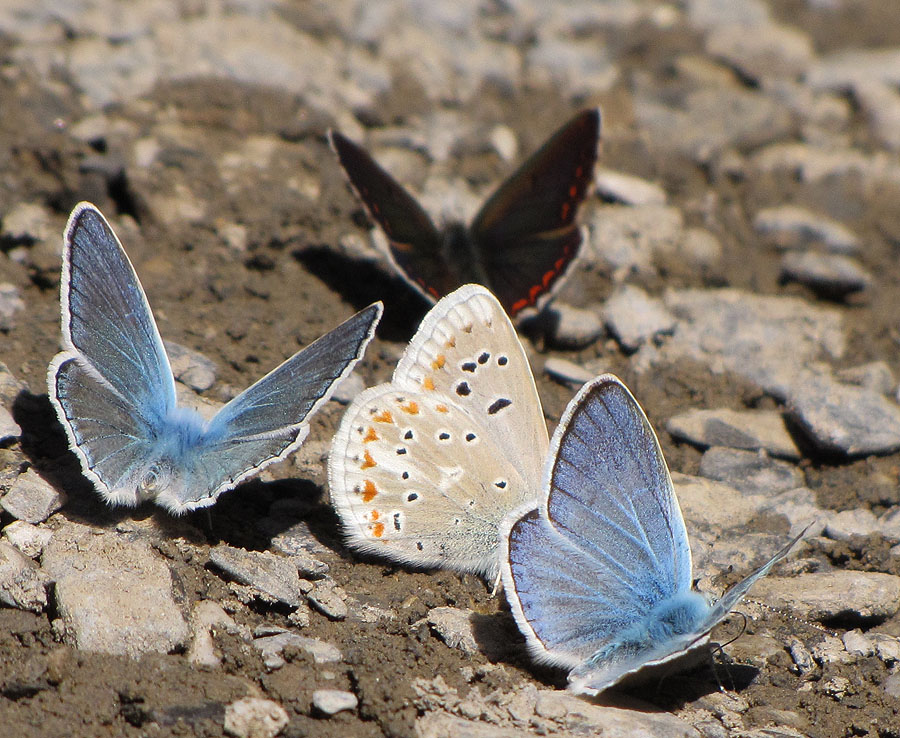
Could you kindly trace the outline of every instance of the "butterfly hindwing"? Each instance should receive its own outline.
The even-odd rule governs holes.
[[[501,307],[485,288],[468,284],[440,301],[428,314],[398,364],[392,382],[367,390],[347,409],[329,455],[329,476],[332,498],[352,547],[421,566],[439,566],[482,573],[490,579],[497,573],[500,523],[509,512],[529,500],[536,504],[542,461],[549,441],[528,360],[512,326]]]

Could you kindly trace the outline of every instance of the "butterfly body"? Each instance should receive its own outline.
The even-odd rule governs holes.
[[[568,668],[569,688],[578,693],[595,694],[648,667],[679,659],[707,643],[710,631],[726,616],[756,580],[767,573],[804,534],[797,536],[765,563],[714,602],[693,589],[690,550],[685,526],[658,440],[642,410],[625,386],[613,375],[603,375],[586,384],[568,406],[554,434],[544,475],[543,497],[539,509],[513,512],[504,523],[501,571],[511,610],[536,660]]]
[[[86,202],[74,208],[65,232],[61,289],[63,349],[51,362],[48,372],[49,396],[84,472],[108,504],[134,506],[149,499],[177,514],[214,504],[220,494],[296,449],[308,435],[308,417],[329,398],[337,382],[349,374],[370,340],[381,314],[380,302],[368,307],[296,354],[226,404],[208,421],[193,409],[177,405],[175,383],[164,346],[137,275],[115,234],[98,210]]]
[[[439,228],[414,198],[361,147],[335,130],[330,132],[330,142],[349,181],[370,214],[388,237],[386,254],[397,271],[431,301],[436,301],[466,283],[475,282],[489,287],[512,318],[526,308],[535,307],[558,285],[578,252],[584,235],[575,220],[578,208],[588,192],[598,151],[601,117],[597,109],[584,110],[559,129],[493,193],[469,224],[449,223]]]

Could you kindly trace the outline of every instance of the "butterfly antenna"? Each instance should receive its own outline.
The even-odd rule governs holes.
[[[724,654],[723,649],[740,638],[747,630],[748,619],[747,615],[739,611],[735,611],[735,614],[740,615],[743,621],[742,627],[738,633],[733,638],[722,644],[717,644],[717,649]]]
[[[710,663],[710,668],[716,681],[719,692],[724,693],[728,691],[719,677],[717,666],[716,651],[720,654],[722,660],[722,664],[728,677],[731,687],[732,693],[737,691],[732,675],[725,660],[727,656],[723,650],[724,646],[717,643],[715,648],[708,651]]]
[[[838,638],[838,632],[806,619],[795,615],[781,608],[777,608],[757,600],[745,598],[744,602],[753,604],[763,609],[778,615],[788,620],[805,626],[809,628]]]

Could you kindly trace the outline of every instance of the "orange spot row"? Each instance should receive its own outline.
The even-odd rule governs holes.
[[[363,443],[366,443],[379,440],[379,438],[376,433],[373,427],[369,427],[363,439]]]
[[[454,348],[456,345],[456,341],[454,336],[451,336],[445,344],[446,348]]]
[[[411,415],[415,415],[419,413],[419,407],[416,402],[411,400],[405,405],[401,405],[401,409],[405,412]]]
[[[384,532],[384,527],[385,527],[383,523],[377,522],[372,527],[372,531],[373,535],[377,538],[381,538]]]
[[[441,369],[445,366],[446,358],[443,354],[439,354],[431,363],[432,369],[437,370]]]
[[[370,480],[365,480],[364,487],[362,495],[362,499],[364,503],[369,503],[377,494],[377,490],[374,483]]]
[[[449,411],[448,407],[444,404],[440,404],[436,406],[436,410],[439,412],[444,413],[448,413]]]
[[[423,381],[423,386],[425,390],[434,391],[435,387],[433,380],[429,375]]]
[[[384,410],[383,412],[375,415],[374,420],[381,423],[394,423],[391,412],[388,410]]]
[[[370,468],[376,466],[376,463],[367,449],[364,453],[364,461],[362,465],[361,464],[361,469],[365,469]]]

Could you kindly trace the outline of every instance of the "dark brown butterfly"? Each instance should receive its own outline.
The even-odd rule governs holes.
[[[346,174],[372,218],[382,228],[389,240],[389,258],[399,273],[432,302],[465,283],[476,282],[491,288],[510,316],[537,304],[559,281],[578,252],[583,234],[574,219],[588,189],[597,157],[600,129],[600,112],[596,109],[584,110],[559,129],[504,182],[484,204],[469,226],[453,222],[439,230],[417,201],[362,148],[335,130],[330,132],[330,142]]]

